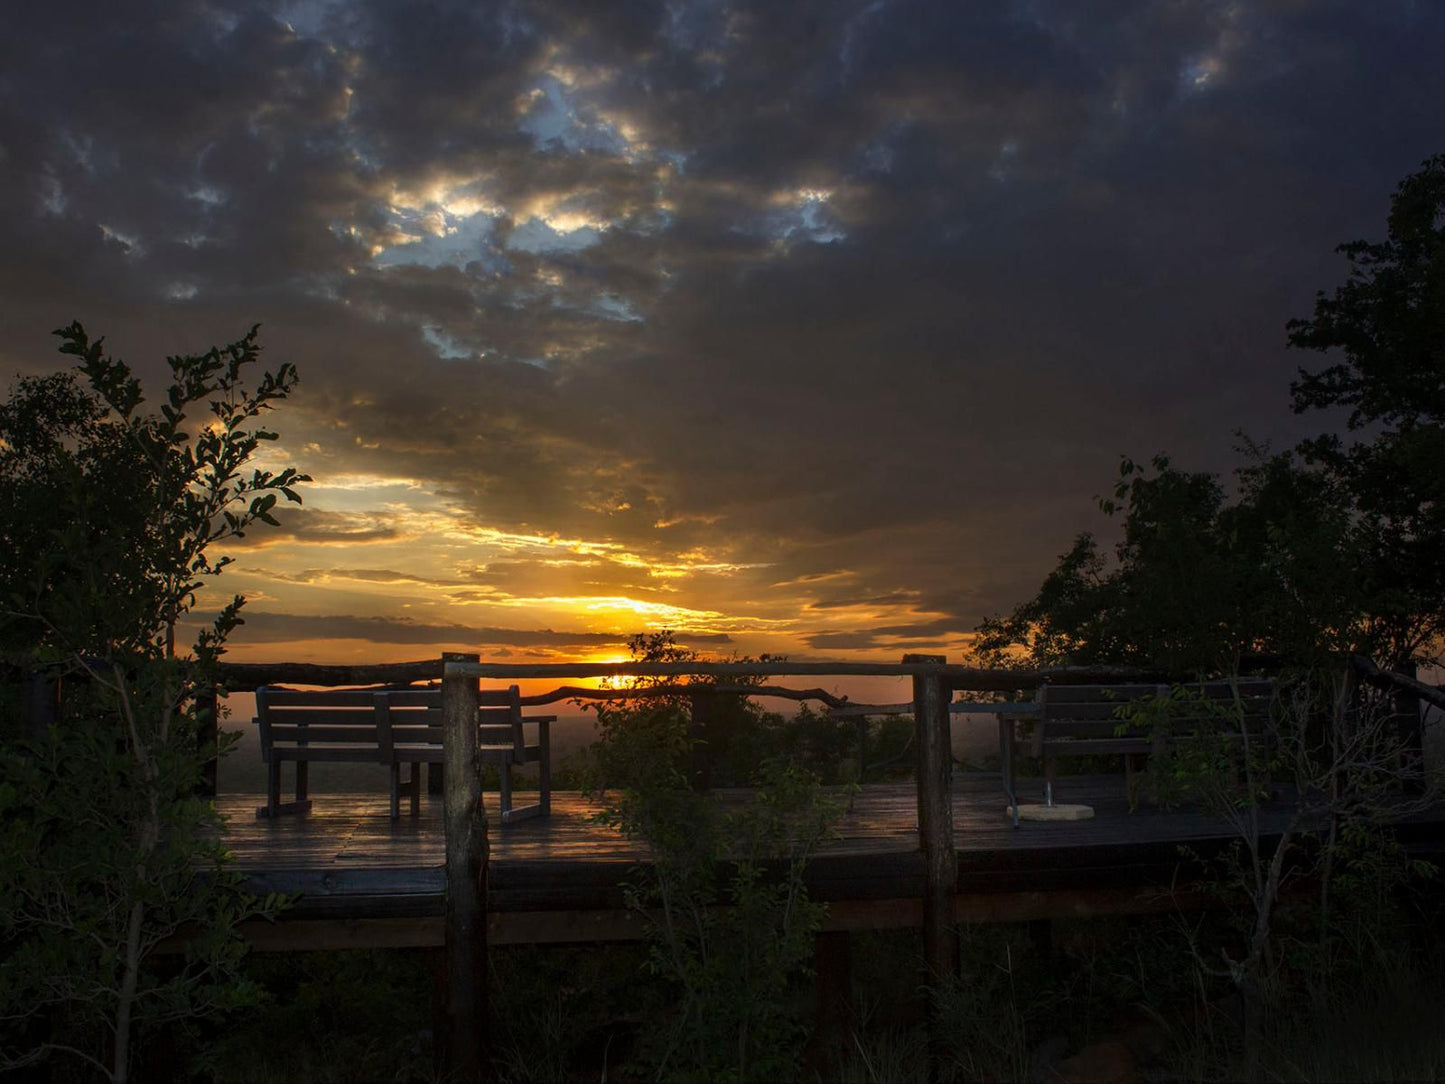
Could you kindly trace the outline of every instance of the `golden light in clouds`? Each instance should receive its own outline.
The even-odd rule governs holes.
[[[544,532],[488,524],[475,512],[405,471],[336,470],[308,466],[307,456],[267,447],[264,466],[274,470],[292,462],[316,477],[303,491],[305,506],[284,510],[281,530],[257,532],[235,551],[237,562],[219,587],[251,596],[253,613],[288,615],[308,623],[295,639],[276,639],[281,633],[239,630],[232,655],[237,659],[357,662],[414,660],[442,650],[479,650],[488,658],[522,661],[624,661],[628,636],[668,629],[709,657],[774,653],[798,658],[858,655],[845,639],[813,648],[803,637],[834,633],[842,637],[866,625],[901,626],[934,616],[917,610],[912,597],[900,593],[813,608],[820,592],[845,593],[858,577],[846,568],[780,579],[766,562],[735,560],[723,545],[691,530],[678,534],[684,545],[647,551],[611,536]],[[881,658],[894,659],[919,645],[887,636]],[[682,519],[652,528],[659,540],[673,536],[672,525]],[[425,629],[439,629],[434,642],[421,643]],[[338,633],[327,638],[326,620],[333,619]],[[938,651],[937,639],[921,646]]]

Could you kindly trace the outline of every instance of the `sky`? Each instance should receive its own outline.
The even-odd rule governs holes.
[[[167,356],[237,339],[259,321],[265,364],[295,363],[301,386],[268,421],[280,434],[263,465],[294,465],[315,478],[277,528],[249,533],[218,586],[249,599],[229,657],[244,661],[396,661],[467,649],[499,662],[622,658],[629,634],[666,628],[704,654],[896,660],[909,651],[963,658],[978,622],[1028,598],[1079,530],[1111,531],[1093,499],[1110,488],[1121,454],[1228,474],[1240,431],[1283,448],[1329,421],[1289,413],[1290,378],[1324,359],[1286,350],[1284,325],[1348,274],[1337,243],[1381,237],[1394,185],[1445,144],[1445,5],[1401,0],[905,2],[898,0],[454,3],[47,2],[15,5],[0,36],[0,378],[61,367],[51,330],[78,318],[156,388]]]

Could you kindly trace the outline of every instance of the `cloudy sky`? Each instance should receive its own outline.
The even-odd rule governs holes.
[[[0,52],[0,376],[56,365],[51,329],[76,318],[152,378],[164,354],[198,351],[261,323],[267,362],[295,361],[303,385],[272,421],[283,436],[271,459],[312,473],[304,507],[240,550],[224,586],[251,599],[233,658],[382,661],[465,647],[494,658],[615,658],[627,633],[668,626],[705,651],[894,659],[907,650],[961,655],[978,621],[1027,597],[1079,529],[1109,529],[1094,507],[1123,453],[1227,472],[1236,428],[1283,446],[1322,424],[1287,411],[1294,368],[1319,362],[1284,349],[1284,323],[1345,276],[1337,242],[1380,236],[1394,184],[1445,143],[1445,4],[1391,0],[901,2],[896,0],[455,3],[129,1],[123,5],[46,0],[9,12]]]

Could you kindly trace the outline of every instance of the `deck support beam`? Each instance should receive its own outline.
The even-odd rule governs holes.
[[[913,698],[918,756],[917,771],[917,795],[919,840],[925,867],[925,884],[922,905],[923,945],[929,985],[938,990],[958,976],[959,946],[953,904],[957,883],[957,857],[953,835],[950,785],[952,764],[949,704],[953,690],[942,673],[922,672],[913,676]],[[930,1043],[930,1080],[939,1078],[945,1041],[935,999],[930,1007],[932,1039]],[[903,663],[946,663],[945,656],[904,655]]]
[[[948,701],[952,692],[941,674],[924,674],[913,677],[913,697],[918,755],[917,790],[919,838],[925,866],[925,888],[923,904],[924,952],[932,981],[942,981],[957,975],[958,943],[951,905],[957,884],[957,859],[953,834],[950,786],[951,749]],[[944,656],[904,655],[904,663],[946,663]]]
[[[442,686],[444,741],[444,814],[446,871],[445,942],[446,966],[446,1033],[445,1040],[447,1079],[474,1081],[489,1076],[487,990],[487,896],[488,828],[481,800],[477,758],[478,680],[473,676],[444,671]],[[443,654],[443,661],[478,662],[478,654]]]

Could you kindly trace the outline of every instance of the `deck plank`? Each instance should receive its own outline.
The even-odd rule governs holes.
[[[424,796],[418,816],[391,821],[384,793],[314,794],[312,812],[264,820],[256,818],[257,794],[225,794],[216,799],[218,810],[229,819],[226,842],[252,889],[301,895],[295,917],[374,918],[439,914],[445,881],[441,797]],[[953,809],[961,896],[1054,891],[1084,892],[1167,883],[1181,865],[1180,844],[1218,848],[1230,837],[1225,822],[1197,809],[1129,809],[1122,777],[1064,777],[1055,788],[1058,801],[1091,804],[1096,816],[1085,821],[1011,823],[997,779],[964,775],[953,782]],[[592,818],[600,807],[578,792],[553,792],[551,816],[504,827],[497,822],[494,794],[485,798],[490,824],[489,909],[501,913],[576,913],[623,906],[620,885],[646,856],[645,848]],[[857,791],[831,839],[810,864],[809,884],[817,899],[904,904],[921,891],[923,872],[917,834],[917,797],[912,783],[871,784]],[[1435,850],[1445,850],[1445,812],[1417,819],[1416,835]],[[1282,809],[1263,814],[1265,832],[1278,831],[1287,812]],[[719,791],[725,804],[745,803],[748,791]]]

